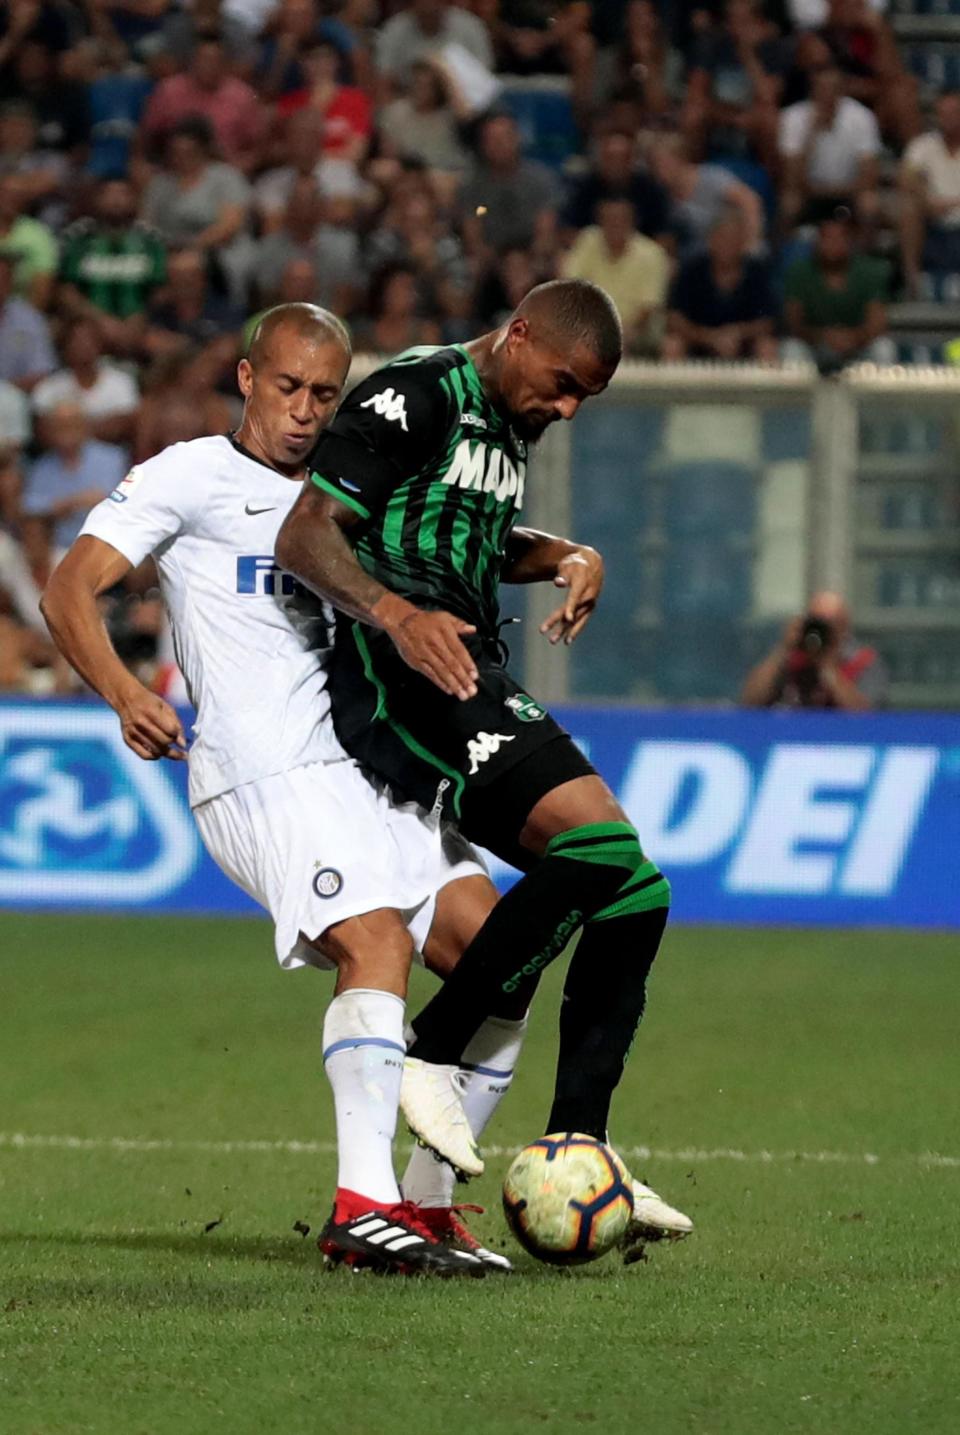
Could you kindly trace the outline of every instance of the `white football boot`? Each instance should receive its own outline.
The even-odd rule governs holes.
[[[634,1201],[633,1215],[621,1243],[625,1265],[643,1259],[645,1244],[666,1240],[675,1242],[683,1239],[693,1232],[694,1225],[689,1217],[663,1200],[655,1191],[634,1177],[632,1181]]]
[[[412,1133],[420,1144],[453,1167],[458,1179],[465,1180],[483,1173],[484,1165],[461,1102],[463,1074],[456,1066],[433,1064],[409,1056],[405,1058],[400,1098],[400,1106]]]

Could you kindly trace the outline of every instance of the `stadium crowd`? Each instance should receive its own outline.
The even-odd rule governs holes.
[[[532,284],[557,275],[585,276],[608,288],[621,311],[631,356],[663,360],[813,358],[826,372],[861,356],[885,363],[897,356],[887,328],[890,297],[919,295],[929,275],[960,271],[960,95],[920,85],[906,64],[882,0],[724,0],[691,5],[675,0],[407,0],[8,0],[0,6],[0,690],[58,688],[69,680],[57,667],[36,608],[37,590],[91,508],[133,464],[174,441],[229,428],[237,418],[234,367],[259,313],[277,301],[318,300],[348,320],[357,349],[391,353],[416,343],[456,342],[502,320]],[[141,601],[111,606],[113,634],[132,662],[156,659],[159,605]]]

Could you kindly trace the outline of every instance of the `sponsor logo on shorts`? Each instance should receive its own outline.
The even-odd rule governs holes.
[[[439,818],[442,813],[444,802],[444,795],[451,785],[449,779],[444,778],[439,782],[434,802],[430,813],[431,819]]]
[[[329,899],[338,895],[343,886],[343,877],[339,871],[331,867],[322,867],[316,871],[312,883],[313,889],[317,896],[324,899]]]
[[[526,693],[518,693],[506,699],[506,707],[515,713],[519,720],[527,723],[541,721],[546,717],[546,710]]]
[[[514,741],[516,735],[507,735],[496,733],[489,733],[480,731],[474,739],[470,739],[467,744],[467,752],[470,762],[469,775],[474,776],[478,772],[480,764],[486,762],[499,751],[501,744]]]

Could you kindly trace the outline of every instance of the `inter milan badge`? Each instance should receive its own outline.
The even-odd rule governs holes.
[[[336,896],[340,891],[343,885],[342,875],[335,869],[331,867],[323,867],[318,870],[313,879],[313,889],[318,897],[326,899]]]

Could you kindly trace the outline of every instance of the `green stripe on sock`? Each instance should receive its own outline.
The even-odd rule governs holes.
[[[618,839],[622,842],[637,843],[636,832],[629,823],[606,823],[585,824],[558,834],[549,841],[545,850],[545,856],[558,855],[563,848],[582,842],[600,838]]]
[[[625,895],[619,897],[614,902],[591,917],[588,922],[594,923],[627,915],[670,906],[671,896],[670,882],[660,874],[651,882],[649,878],[638,889],[632,877],[630,883],[632,890]]]

